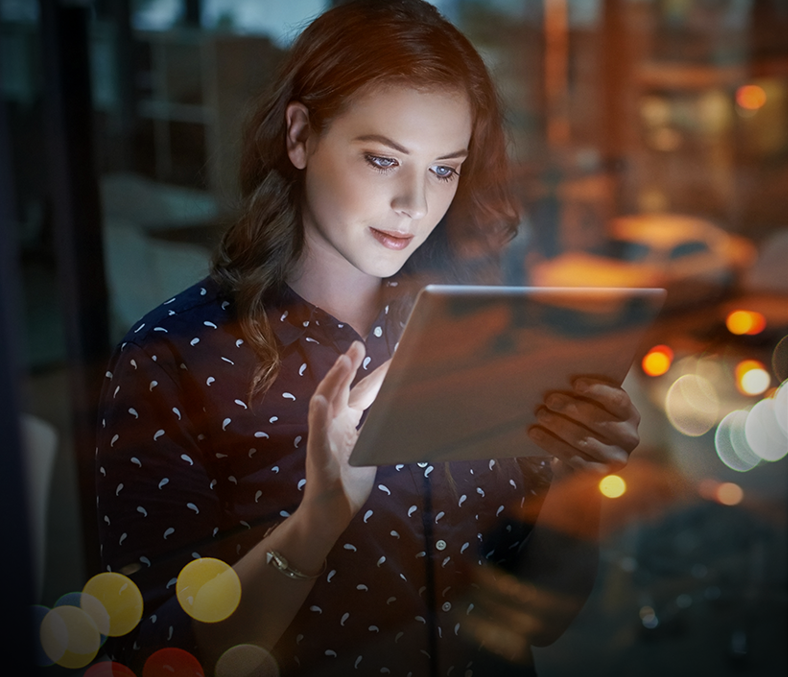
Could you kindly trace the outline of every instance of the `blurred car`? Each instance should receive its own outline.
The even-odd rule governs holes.
[[[609,229],[609,239],[597,249],[588,251],[571,251],[533,265],[530,271],[530,283],[536,286],[607,286],[630,287],[665,287],[668,291],[667,305],[683,305],[713,296],[732,286],[756,258],[756,249],[750,241],[742,237],[730,234],[705,219],[674,214],[646,214],[612,219]]]

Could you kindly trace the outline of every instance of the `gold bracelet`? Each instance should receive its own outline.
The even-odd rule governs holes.
[[[308,575],[292,567],[284,556],[277,551],[271,550],[266,553],[266,563],[271,565],[281,573],[290,578],[296,580],[313,580],[319,578],[325,571],[327,567],[327,561],[324,561],[321,571],[314,575]]]

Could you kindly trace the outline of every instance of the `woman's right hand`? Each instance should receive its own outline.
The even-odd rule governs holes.
[[[354,342],[345,354],[341,355],[318,386],[310,401],[309,414],[309,432],[307,446],[305,495],[301,508],[309,511],[311,520],[317,520],[325,528],[336,530],[337,535],[346,528],[350,521],[367,500],[372,488],[376,472],[376,467],[352,467],[347,462],[358,437],[357,426],[365,409],[374,401],[390,363],[385,363],[351,388],[349,388],[365,355],[363,343]]]

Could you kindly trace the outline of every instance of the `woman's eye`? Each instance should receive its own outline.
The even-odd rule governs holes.
[[[367,162],[375,168],[382,170],[387,170],[393,168],[397,163],[396,159],[367,154],[365,157]]]
[[[459,176],[458,172],[451,167],[445,166],[436,166],[432,168],[434,173],[440,180],[453,180],[455,176]]]

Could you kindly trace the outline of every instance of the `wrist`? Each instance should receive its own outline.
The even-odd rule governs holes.
[[[313,500],[307,494],[290,518],[296,522],[298,531],[303,534],[306,539],[313,542],[329,542],[333,544],[347,528],[352,517],[344,506],[338,506],[329,501],[323,500]]]

